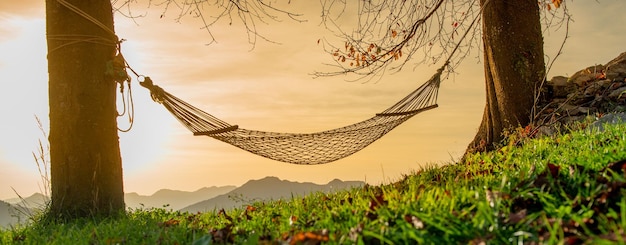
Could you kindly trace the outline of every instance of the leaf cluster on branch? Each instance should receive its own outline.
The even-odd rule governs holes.
[[[472,21],[478,14],[480,7],[477,0],[452,1],[448,0],[379,0],[350,2],[342,0],[328,0],[322,2],[323,10],[322,23],[338,37],[344,40],[343,48],[330,41],[324,40],[324,49],[334,57],[335,64],[330,64],[336,71],[315,73],[316,76],[331,76],[350,73],[365,77],[378,76],[388,70],[395,72],[401,71],[410,59],[419,64],[434,64],[449,57],[458,43],[462,42],[462,50],[456,54],[457,59],[452,62],[452,67],[468,53],[471,47],[478,47],[479,41],[478,28],[470,27]],[[459,36],[467,32],[471,32],[467,39],[461,41]],[[350,22],[356,14],[356,23]],[[350,12],[356,9],[356,13]]]

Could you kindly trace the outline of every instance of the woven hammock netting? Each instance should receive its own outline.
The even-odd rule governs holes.
[[[322,164],[332,162],[348,156],[366,147],[402,123],[419,113],[437,107],[437,99],[441,76],[443,70],[442,66],[434,76],[414,91],[394,105],[369,119],[354,124],[339,128],[315,133],[280,133],[243,129],[219,119],[210,114],[199,109],[176,97],[153,84],[150,78],[146,77],[141,85],[149,89],[153,100],[161,104],[195,135],[205,135],[232,145],[257,155],[283,162],[295,164]]]

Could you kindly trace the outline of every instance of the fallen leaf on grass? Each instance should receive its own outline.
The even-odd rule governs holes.
[[[582,244],[583,242],[583,241],[580,237],[576,236],[569,236],[564,239],[564,244],[571,245]]]
[[[225,210],[223,208],[219,210],[218,215],[218,216],[222,216],[226,219],[231,222],[233,221],[232,217],[230,217],[230,216],[226,214]]]
[[[519,211],[518,212],[509,214],[509,216],[505,221],[505,223],[510,224],[517,224],[519,223],[526,218],[527,214],[527,209],[523,209]]]
[[[556,178],[558,177],[559,169],[560,171],[560,166],[550,163],[548,163],[547,168],[548,169],[550,174],[552,178]]]
[[[612,170],[613,172],[620,173],[620,172],[625,175],[626,175],[626,159],[618,161],[611,163],[609,163],[604,169],[605,172],[608,169]]]
[[[20,242],[25,240],[26,238],[26,236],[22,234],[18,234],[20,235],[16,235],[13,237],[13,241],[16,242],[20,241]]]
[[[252,218],[250,214],[249,213],[256,211],[256,207],[250,205],[249,204],[241,215],[240,217],[244,217],[247,220],[251,220]]]
[[[232,232],[232,225],[228,225],[220,229],[217,229],[213,228],[210,232],[212,239],[215,243],[223,244],[224,243],[232,243],[234,242],[234,238]]]
[[[186,217],[187,221],[191,223],[193,222],[197,222],[199,217],[200,217],[200,216],[199,212],[198,214],[191,214]]]
[[[272,222],[277,224],[280,223],[280,220],[282,216],[279,214],[273,214],[271,220]]]
[[[424,228],[424,224],[420,219],[413,215],[408,215],[408,214],[404,216],[405,221],[411,224],[412,224],[415,229],[422,229]]]
[[[159,223],[159,226],[164,227],[171,227],[179,224],[180,222],[179,220],[171,219],[166,221],[165,221],[161,223]]]
[[[380,193],[382,194],[377,195],[371,199],[369,205],[369,209],[370,211],[374,211],[379,207],[387,204],[388,203],[385,199],[384,194]]]
[[[359,224],[358,226],[352,228],[351,227],[348,236],[349,234],[349,239],[354,242],[356,242],[357,241],[359,236],[362,234],[364,226],[363,224]]]
[[[296,217],[298,216],[291,215],[289,219],[289,223],[291,226],[295,224],[296,223],[298,218]]]
[[[106,240],[106,244],[109,245],[115,245],[126,244],[126,240],[123,238],[109,238]]]
[[[347,198],[340,200],[340,205],[345,205],[343,204],[347,203],[351,205],[353,201],[353,198],[351,197],[347,197]]]
[[[295,234],[291,237],[287,240],[289,240],[289,244],[293,245],[296,244],[308,244],[306,245],[313,244],[320,244],[323,242],[328,242],[329,240],[328,230],[321,230],[323,231],[311,232],[300,232]]]
[[[613,231],[610,232],[606,234],[601,235],[597,238],[614,242],[624,242],[622,241],[626,240],[626,234],[625,234],[623,229],[621,229],[617,231],[619,233],[617,234]]]
[[[388,203],[385,199],[384,194],[380,193],[372,198],[369,203],[369,208],[366,214],[367,217],[371,220],[375,220],[378,216],[375,212],[379,207],[387,204]]]
[[[553,181],[559,179],[557,179],[560,168],[559,166],[548,162],[547,166],[542,173],[537,176],[531,183],[531,186],[538,187],[536,188],[541,188],[544,186],[550,186]],[[519,184],[521,185],[523,182]]]
[[[488,189],[486,192],[486,199],[489,204],[490,207],[495,207],[499,193],[499,192]]]
[[[486,239],[480,238],[476,238],[474,239],[473,239],[467,244],[472,245],[485,245],[487,244],[485,240]]]

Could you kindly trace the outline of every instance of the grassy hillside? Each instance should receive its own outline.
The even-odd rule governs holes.
[[[430,244],[474,244],[601,243],[624,242],[626,222],[625,174],[626,162],[626,124],[607,126],[604,132],[582,130],[550,138],[526,139],[523,131],[513,134],[507,144],[497,151],[470,156],[465,164],[453,164],[425,169],[407,175],[394,184],[357,188],[331,195],[319,193],[286,201],[250,203],[246,208],[197,214],[170,212],[160,209],[136,210],[116,219],[80,220],[64,224],[40,223],[30,226],[0,231],[0,244],[207,244],[233,243],[242,244],[273,243],[299,243],[316,244],[322,242],[334,243],[383,244],[425,243]]]

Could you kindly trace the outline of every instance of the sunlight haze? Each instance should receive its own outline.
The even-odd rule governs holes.
[[[115,32],[123,40],[122,51],[129,64],[140,74],[151,77],[155,83],[174,95],[227,122],[248,129],[278,132],[315,132],[345,126],[368,118],[392,105],[430,78],[441,64],[415,66],[411,63],[401,72],[384,76],[381,80],[367,83],[346,81],[344,76],[313,78],[314,71],[331,71],[327,64],[333,60],[316,41],[321,38],[333,39],[333,35],[320,25],[321,8],[318,1],[292,4],[304,7],[300,10],[294,8],[307,22],[299,23],[282,16],[280,21],[260,24],[258,31],[272,41],[257,40],[254,46],[248,43],[246,32],[235,24],[214,26],[211,31],[218,42],[207,45],[212,39],[202,27],[201,19],[189,17],[176,22],[177,11],[168,12],[161,19],[162,7],[138,8],[134,13],[148,16],[132,19],[115,14]],[[127,133],[119,133],[123,164],[125,192],[136,192],[146,195],[163,188],[191,191],[210,186],[240,185],[249,180],[272,176],[292,181],[326,183],[334,179],[364,181],[375,184],[397,180],[403,175],[430,165],[446,164],[460,157],[479,126],[484,106],[484,86],[481,54],[474,50],[442,85],[439,94],[439,108],[419,114],[360,152],[339,161],[321,165],[293,165],[263,158],[206,136],[194,136],[161,106],[151,100],[149,92],[133,81],[135,120],[132,130]],[[48,130],[47,72],[44,1],[30,1],[0,2],[0,84],[0,111],[2,118],[0,145],[0,200],[16,197],[13,189],[23,196],[42,191],[40,175],[32,155],[37,149],[39,140],[46,141],[37,125],[35,116],[41,119],[44,129]],[[626,0],[604,0],[600,1],[568,1],[567,5],[573,17],[566,46],[547,77],[569,75],[588,66],[605,63],[625,51]],[[552,60],[564,38],[564,27],[545,34],[545,55]],[[120,129],[129,126],[123,117],[118,120]]]

